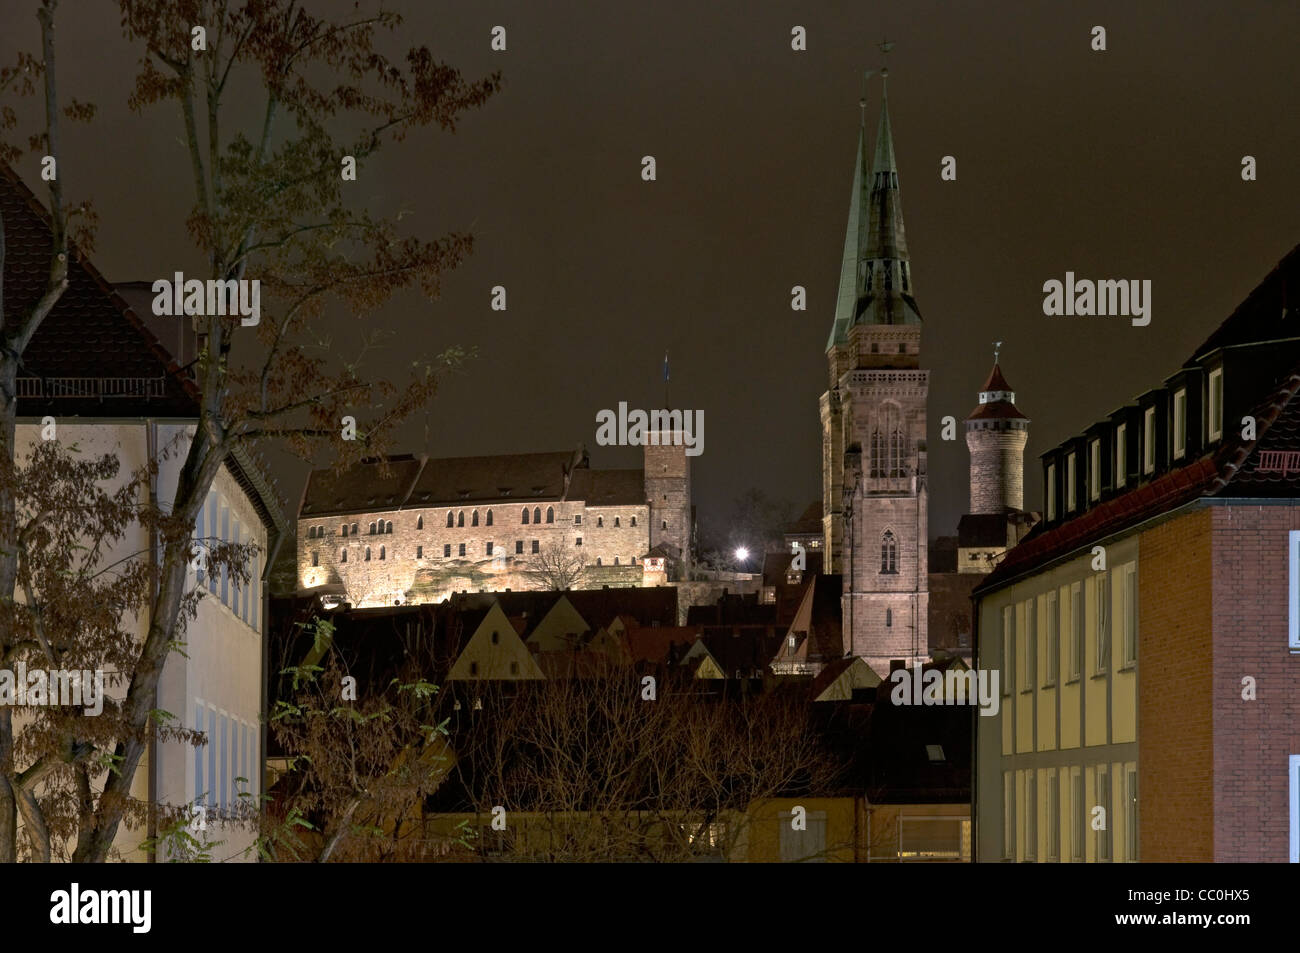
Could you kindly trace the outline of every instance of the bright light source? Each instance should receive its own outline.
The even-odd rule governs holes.
[[[748,551],[745,547],[740,547],[735,550],[735,556],[738,560],[743,561],[749,556]]]

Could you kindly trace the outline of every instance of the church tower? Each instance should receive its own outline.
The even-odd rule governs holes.
[[[926,440],[928,371],[920,369],[921,323],[905,236],[887,96],[883,93],[873,161],[867,165],[864,101],[835,318],[827,344],[829,388],[820,401],[823,442],[823,514],[827,571],[843,576],[843,621],[847,649],[884,675],[891,659],[928,659],[927,507]]]

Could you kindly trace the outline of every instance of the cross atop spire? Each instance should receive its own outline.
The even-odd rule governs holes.
[[[996,366],[999,362],[999,358],[1000,350],[1003,342],[997,341],[994,345],[994,362]]]

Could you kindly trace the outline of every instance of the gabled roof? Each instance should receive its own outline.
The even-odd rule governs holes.
[[[199,391],[122,297],[108,283],[84,254],[73,248],[68,267],[68,287],[32,337],[25,351],[19,374],[18,416],[141,417],[196,419],[198,414]],[[3,215],[5,253],[3,283],[6,321],[13,321],[39,299],[46,283],[53,228],[46,209],[9,166],[0,163],[0,211]]]

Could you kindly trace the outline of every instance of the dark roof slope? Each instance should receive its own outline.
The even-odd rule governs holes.
[[[575,470],[566,499],[585,501],[588,506],[643,505],[647,502],[643,469],[607,469],[601,470],[581,468]]]
[[[69,285],[28,344],[19,371],[19,416],[152,417],[195,419],[199,393],[158,340],[83,254],[73,249],[68,270]],[[6,321],[12,321],[38,301],[46,282],[53,229],[46,209],[11,168],[0,163],[0,210],[3,214],[5,253],[3,282]]]

